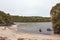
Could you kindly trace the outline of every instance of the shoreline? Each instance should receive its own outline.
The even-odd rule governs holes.
[[[19,39],[30,40],[28,39],[35,40],[60,40],[60,35],[48,35],[38,34],[34,34],[21,32],[19,33],[14,30],[15,29],[10,29],[8,28],[5,30],[4,31],[2,27],[0,27],[0,36],[5,37],[9,38],[7,39],[15,40]]]

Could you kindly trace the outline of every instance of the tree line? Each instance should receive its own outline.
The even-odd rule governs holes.
[[[13,18],[15,22],[50,22],[51,21],[50,17],[45,17],[33,16],[12,16],[12,18]]]

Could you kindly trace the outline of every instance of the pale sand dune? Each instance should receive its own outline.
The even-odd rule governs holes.
[[[17,40],[19,37],[20,39],[23,38],[25,40],[60,40],[60,35],[47,35],[37,34],[33,34],[20,32],[21,33],[15,32],[12,28],[12,30],[7,28],[6,30],[3,30],[3,27],[0,27],[0,36],[9,38],[6,40]]]

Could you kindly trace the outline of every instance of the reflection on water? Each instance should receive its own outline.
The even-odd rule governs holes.
[[[30,23],[17,23],[17,27],[18,31],[20,31],[32,33],[36,33],[41,34],[39,33],[44,34],[55,34],[53,32],[52,23],[50,22],[34,22]],[[40,29],[41,31],[42,32],[39,31]],[[49,30],[50,30],[50,31],[49,32]]]

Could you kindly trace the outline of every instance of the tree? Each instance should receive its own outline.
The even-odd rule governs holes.
[[[13,20],[11,15],[8,13],[5,18],[6,19],[4,19],[7,25],[13,24]]]
[[[13,20],[11,15],[8,13],[7,15],[4,11],[0,11],[0,25],[7,26],[9,26],[13,24]],[[3,28],[6,29],[6,27]]]
[[[50,12],[53,25],[54,31],[54,33],[59,34],[60,34],[60,3],[57,3],[53,8],[52,6],[51,12]]]
[[[5,24],[5,23],[3,19],[1,15],[0,17],[0,24]]]

